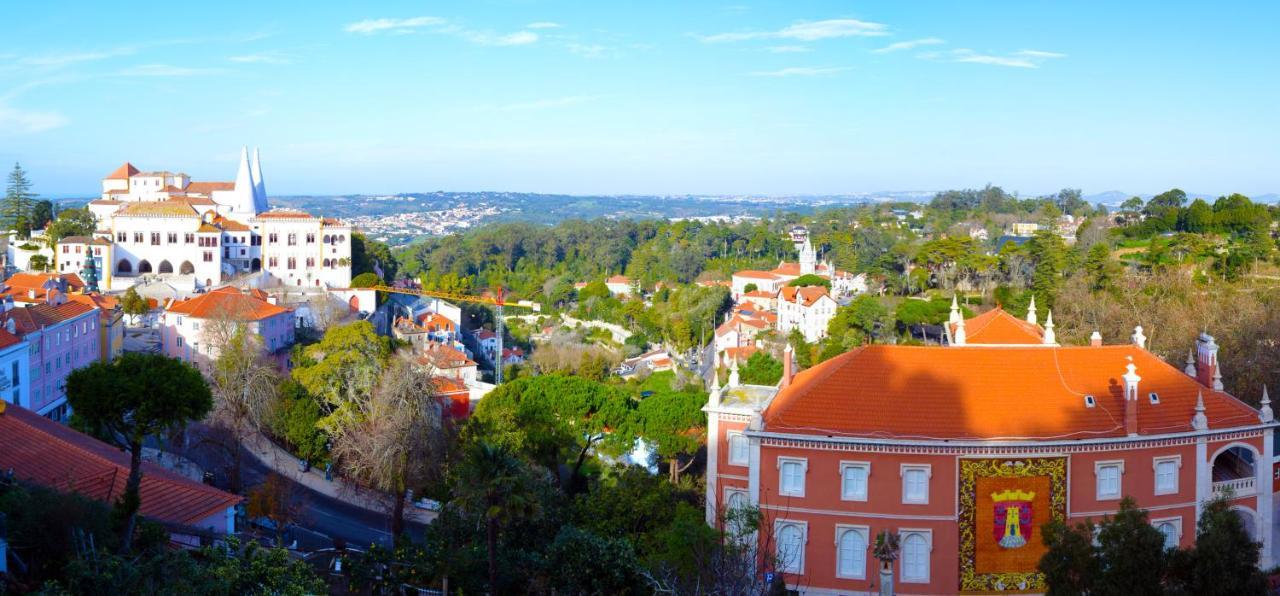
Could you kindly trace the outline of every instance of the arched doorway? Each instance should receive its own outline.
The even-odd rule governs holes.
[[[261,260],[258,258],[253,258],[250,263],[250,268],[252,272],[260,271],[261,267]]]
[[[205,283],[205,287],[207,288],[211,288],[212,286],[212,282],[210,278],[206,278]]]
[[[189,261],[185,261],[180,265],[179,270],[180,274],[185,275],[190,275],[194,274],[194,268],[193,264]]]
[[[1211,476],[1214,492],[1228,494],[1238,497],[1256,495],[1256,454],[1253,449],[1246,445],[1237,443],[1224,448],[1219,451],[1213,456]]]
[[[153,268],[149,261],[144,259],[139,262],[138,267],[138,273],[140,274],[153,273]]]
[[[116,268],[118,274],[130,274],[134,271],[132,265],[129,260],[125,259],[121,259],[118,263]]]
[[[167,260],[162,260],[158,267],[157,272],[160,274],[173,274],[173,267],[171,263]]]
[[[1257,517],[1253,511],[1246,507],[1240,506],[1235,506],[1231,509],[1238,518],[1249,537],[1251,541],[1258,541],[1258,524]]]
[[[351,312],[359,312],[359,301],[358,297],[353,295],[348,302],[349,308]]]

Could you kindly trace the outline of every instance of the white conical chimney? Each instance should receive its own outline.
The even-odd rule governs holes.
[[[953,294],[953,299],[950,308],[950,312],[949,323],[956,323],[963,318],[962,317],[958,304],[957,296]]]
[[[254,214],[255,200],[255,183],[250,165],[247,147],[243,147],[239,166],[233,192],[233,197],[229,205],[233,213],[241,216]]]
[[[1026,316],[1026,322],[1033,324],[1038,324],[1038,319],[1035,299],[1035,295],[1033,294],[1030,300],[1028,310]]]
[[[265,189],[265,183],[262,175],[259,150],[255,147],[251,168],[251,173],[254,183],[254,199],[255,211],[259,213],[268,210],[267,199]]]
[[[1047,314],[1046,322],[1044,327],[1043,344],[1050,345],[1056,344],[1056,335],[1054,329],[1054,325],[1052,317],[1052,311],[1050,310]]]
[[[954,344],[958,346],[966,345],[967,337],[965,326],[965,321],[962,319],[955,324],[955,328],[953,340]]]

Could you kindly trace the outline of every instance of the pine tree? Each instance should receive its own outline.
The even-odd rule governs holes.
[[[6,230],[17,230],[20,237],[30,237],[30,223],[36,195],[31,192],[31,183],[21,165],[16,162],[8,177],[5,196],[0,205],[0,221]]]

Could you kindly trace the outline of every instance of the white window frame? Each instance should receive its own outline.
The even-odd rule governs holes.
[[[925,529],[900,528],[899,533],[903,550],[899,560],[900,583],[921,583],[928,584],[931,580],[931,569],[933,545],[932,538],[932,530]],[[906,574],[907,569],[905,548],[907,539],[911,535],[918,535],[924,537],[926,544],[925,569],[923,577],[910,577]]]
[[[1175,538],[1176,541],[1172,548],[1176,548],[1180,546],[1183,535],[1183,525],[1181,516],[1173,516],[1175,517],[1157,518],[1150,520],[1151,525],[1159,531],[1161,525],[1167,523],[1172,524],[1176,531]],[[1162,536],[1165,534],[1161,531]]]
[[[731,495],[740,494],[747,500],[745,502],[748,506],[750,497],[748,489],[739,487],[726,487],[724,490],[724,498],[723,502],[725,511],[728,511],[730,507],[729,503]]]
[[[871,547],[869,526],[862,525],[836,524],[834,535],[836,561],[835,566],[836,577],[847,579],[866,579],[868,565],[871,558],[870,554]],[[841,559],[841,541],[846,532],[858,532],[864,541],[863,566],[853,574],[843,573],[840,563]]]
[[[778,493],[780,496],[799,497],[804,497],[806,490],[806,480],[808,463],[806,458],[782,456],[777,457],[777,466],[779,477]],[[798,463],[801,467],[801,479],[798,491],[790,491],[786,490],[784,468],[784,463]]]
[[[931,474],[931,464],[901,464],[900,469],[900,475],[902,482],[902,504],[916,504],[927,505],[929,502],[929,498]],[[925,485],[923,498],[919,499],[911,499],[908,488],[908,471],[923,471],[925,476]]]
[[[728,460],[728,464],[738,466],[748,466],[750,458],[750,444],[749,440],[744,433],[737,431],[727,432]],[[734,442],[735,438],[739,438],[746,443],[745,453],[743,458],[734,458]]]
[[[1177,494],[1180,490],[1180,470],[1182,466],[1180,454],[1172,456],[1163,456],[1153,458],[1153,489],[1155,495],[1168,495]],[[1173,481],[1173,485],[1171,489],[1162,489],[1160,485],[1160,479],[1159,468],[1161,463],[1172,463],[1174,466]]]
[[[1117,500],[1121,499],[1124,493],[1123,485],[1124,467],[1124,460],[1108,460],[1095,462],[1095,494],[1096,500]],[[1117,489],[1115,494],[1104,494],[1102,491],[1102,485],[1099,474],[1102,469],[1109,467],[1115,467],[1118,469],[1117,480]]]
[[[866,461],[841,461],[839,467],[839,480],[841,499],[843,501],[850,501],[867,502],[869,495],[869,484],[871,469],[871,463]],[[848,469],[863,469],[865,472],[865,480],[862,495],[850,494],[845,490],[845,474]]]
[[[782,561],[776,561],[776,569],[781,572],[802,575],[804,574],[805,563],[808,538],[808,523],[805,521],[780,519],[775,521],[774,528],[775,544],[775,559],[780,559],[780,550],[782,546],[781,531],[784,526],[794,526],[799,528],[801,533],[798,561],[792,562],[789,566]]]

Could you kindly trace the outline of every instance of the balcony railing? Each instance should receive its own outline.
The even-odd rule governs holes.
[[[1215,492],[1224,493],[1228,492],[1236,497],[1241,497],[1254,495],[1256,491],[1255,484],[1255,478],[1251,477],[1242,478],[1216,482],[1213,483],[1213,488]]]

